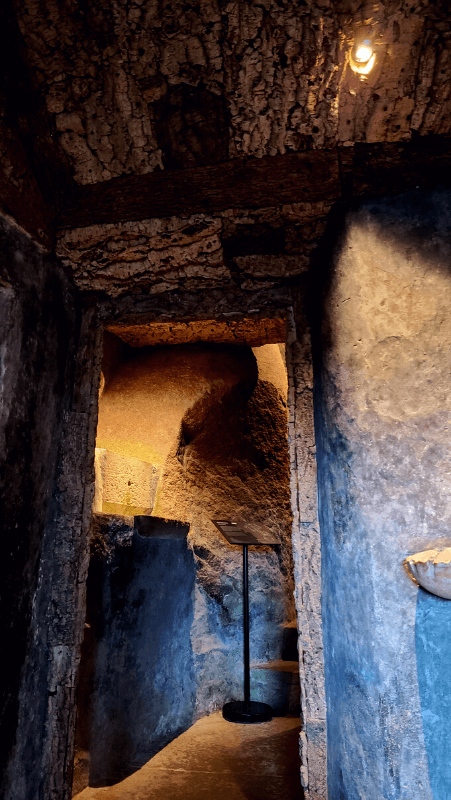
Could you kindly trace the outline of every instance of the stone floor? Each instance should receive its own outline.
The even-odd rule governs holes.
[[[298,717],[278,717],[267,723],[256,725],[242,725],[226,722],[219,711],[200,720],[156,755],[141,769],[120,783],[108,788],[87,788],[76,796],[78,800],[300,800],[303,796],[300,786],[299,771],[298,739],[300,729]]]

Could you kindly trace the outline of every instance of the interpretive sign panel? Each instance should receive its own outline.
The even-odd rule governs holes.
[[[241,520],[236,521],[224,518],[220,520],[212,520],[213,523],[231,545],[276,545],[281,543],[271,532],[267,527],[259,523],[246,523]]]

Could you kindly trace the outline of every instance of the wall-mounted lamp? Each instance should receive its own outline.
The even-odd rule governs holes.
[[[360,40],[355,43],[350,53],[350,65],[352,70],[356,73],[362,76],[362,80],[370,73],[375,63],[376,57],[371,40],[367,39]]]

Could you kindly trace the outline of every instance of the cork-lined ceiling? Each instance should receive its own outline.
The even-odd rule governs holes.
[[[451,119],[450,3],[446,0],[388,0],[384,2],[360,2],[356,0],[199,0],[99,0],[92,4],[82,0],[17,0],[15,7],[27,57],[76,183],[91,184],[129,173],[142,174],[159,170],[213,164],[244,155],[261,157],[314,148],[328,148],[360,142],[395,142],[429,134],[450,134]],[[349,51],[356,36],[371,36],[376,52],[376,64],[364,82],[349,66]]]
[[[170,218],[171,246],[183,219],[190,219],[189,231],[216,225],[225,250],[230,224],[242,231],[241,210],[282,220],[289,243],[283,248],[243,248],[234,255],[301,255],[294,273],[304,270],[322,233],[329,210],[339,198],[391,192],[451,181],[451,8],[448,0],[388,0],[381,2],[346,0],[116,0],[3,0],[0,9],[0,207],[50,250],[57,230],[60,251],[82,287],[103,288],[90,272],[117,271],[118,252],[121,272],[112,294],[125,290],[130,261],[147,275],[163,258],[146,243],[157,223],[149,222],[143,235],[141,222]],[[364,37],[372,42],[375,64],[364,79],[352,69],[351,48]],[[300,228],[303,247],[293,247],[287,225]],[[293,274],[292,263],[284,263],[276,272]],[[102,254],[92,262],[93,245]],[[204,268],[195,256],[197,272]]]
[[[284,343],[286,339],[286,322],[283,316],[271,318],[244,318],[237,320],[191,320],[175,322],[154,322],[149,324],[131,325],[124,326],[118,325],[110,325],[107,329],[132,347],[202,342],[210,342],[224,344],[236,344],[257,347],[267,344],[276,343]]]

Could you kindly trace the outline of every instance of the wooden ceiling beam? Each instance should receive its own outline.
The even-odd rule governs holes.
[[[342,147],[331,150],[313,150],[259,158],[239,158],[218,164],[182,170],[171,170],[141,175],[126,175],[100,183],[78,186],[69,193],[57,220],[58,229],[84,227],[92,225],[199,213],[217,213],[230,208],[261,208],[285,204],[336,200],[396,193],[419,187],[451,184],[451,141],[449,137],[423,137],[404,143],[359,143],[351,147]]]

